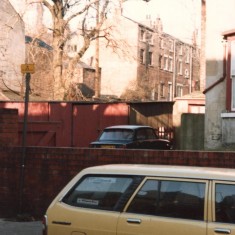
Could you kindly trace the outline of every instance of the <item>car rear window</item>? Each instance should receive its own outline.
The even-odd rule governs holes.
[[[99,176],[89,175],[82,178],[62,200],[63,202],[72,206],[78,207],[98,209],[107,210],[115,210],[115,207],[120,199],[128,190],[134,181],[133,177],[129,176]]]
[[[224,184],[218,183],[217,185],[216,183],[215,194],[216,201],[215,206],[216,223],[217,222],[227,223],[231,223],[235,224],[235,185],[233,184]]]
[[[157,180],[151,179],[146,181],[142,188],[138,192],[132,201],[127,210],[127,212],[141,214],[146,214],[167,217],[186,219],[199,220],[203,220],[204,216],[205,185],[205,183],[197,182],[172,181],[162,180]]]
[[[102,140],[132,140],[134,134],[132,130],[120,129],[113,129],[111,130],[105,130],[101,135],[99,139],[99,140],[103,141]]]

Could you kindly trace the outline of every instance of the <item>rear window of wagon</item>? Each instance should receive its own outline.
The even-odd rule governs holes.
[[[125,202],[133,192],[134,190],[139,184],[143,177],[135,176],[97,175],[87,175],[82,178],[65,196],[62,201],[67,204],[76,207],[89,208],[93,209],[110,210],[119,210],[120,206],[124,206]]]

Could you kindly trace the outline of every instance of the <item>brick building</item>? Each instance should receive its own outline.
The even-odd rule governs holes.
[[[171,35],[164,33],[161,20],[158,18],[153,22],[150,18],[144,23],[139,23],[122,15],[117,12],[115,16],[107,20],[105,27],[112,24],[112,38],[108,40],[100,39],[99,64],[102,71],[101,76],[101,95],[110,95],[129,100],[148,100],[171,101],[176,97],[180,97],[191,93],[195,91],[199,90],[200,65],[199,61],[200,51],[195,42],[196,40],[190,44],[186,43]],[[84,55],[83,60],[88,64],[95,67],[93,58],[95,57],[95,43]],[[73,39],[68,45],[68,47],[79,48],[79,43]]]
[[[199,49],[194,45],[188,44],[162,31],[161,19],[157,19],[154,23],[149,26],[138,24],[139,34],[138,45],[139,54],[138,77],[138,85],[144,88],[146,99],[159,100],[164,101],[164,100],[168,101],[172,100],[176,97],[181,97],[191,93],[199,89],[199,75],[200,71],[199,62]]]

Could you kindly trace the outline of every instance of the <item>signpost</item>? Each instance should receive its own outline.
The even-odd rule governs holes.
[[[22,146],[22,157],[21,166],[20,185],[20,196],[19,209],[19,213],[22,214],[23,198],[24,180],[25,161],[26,145],[27,126],[28,110],[29,94],[30,86],[30,82],[31,74],[34,73],[35,73],[35,68],[34,64],[22,64],[21,67],[21,72],[26,75],[25,78],[26,82],[25,93],[25,99],[24,118],[23,127]]]
[[[24,74],[30,73],[29,74],[35,73],[35,65],[33,64],[22,64],[21,67],[21,72]]]

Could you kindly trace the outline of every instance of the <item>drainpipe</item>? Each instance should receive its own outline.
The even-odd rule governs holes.
[[[223,76],[218,80],[211,85],[203,91],[203,94],[205,94],[213,88],[222,82],[226,79],[226,55],[227,47],[225,41],[224,44],[224,48],[223,63]]]
[[[95,48],[95,98],[100,98],[100,82],[101,84],[100,78],[101,80],[100,73],[100,67],[99,62],[100,64],[99,51],[99,45],[100,47],[99,40],[99,34],[100,36],[99,29],[96,34],[96,38],[95,43],[96,41]],[[97,9],[96,18],[96,26],[98,26],[100,18],[100,14],[99,1],[97,1],[96,4],[96,11]]]
[[[172,89],[172,101],[175,97],[175,91],[176,75],[177,71],[176,67],[177,69],[176,58],[176,40],[174,40],[174,48],[173,59],[173,63],[174,67],[173,70]]]
[[[191,50],[190,57],[191,55],[190,62],[189,76],[190,82],[189,92],[191,95],[192,91],[192,70],[193,56],[193,47],[191,47]]]

